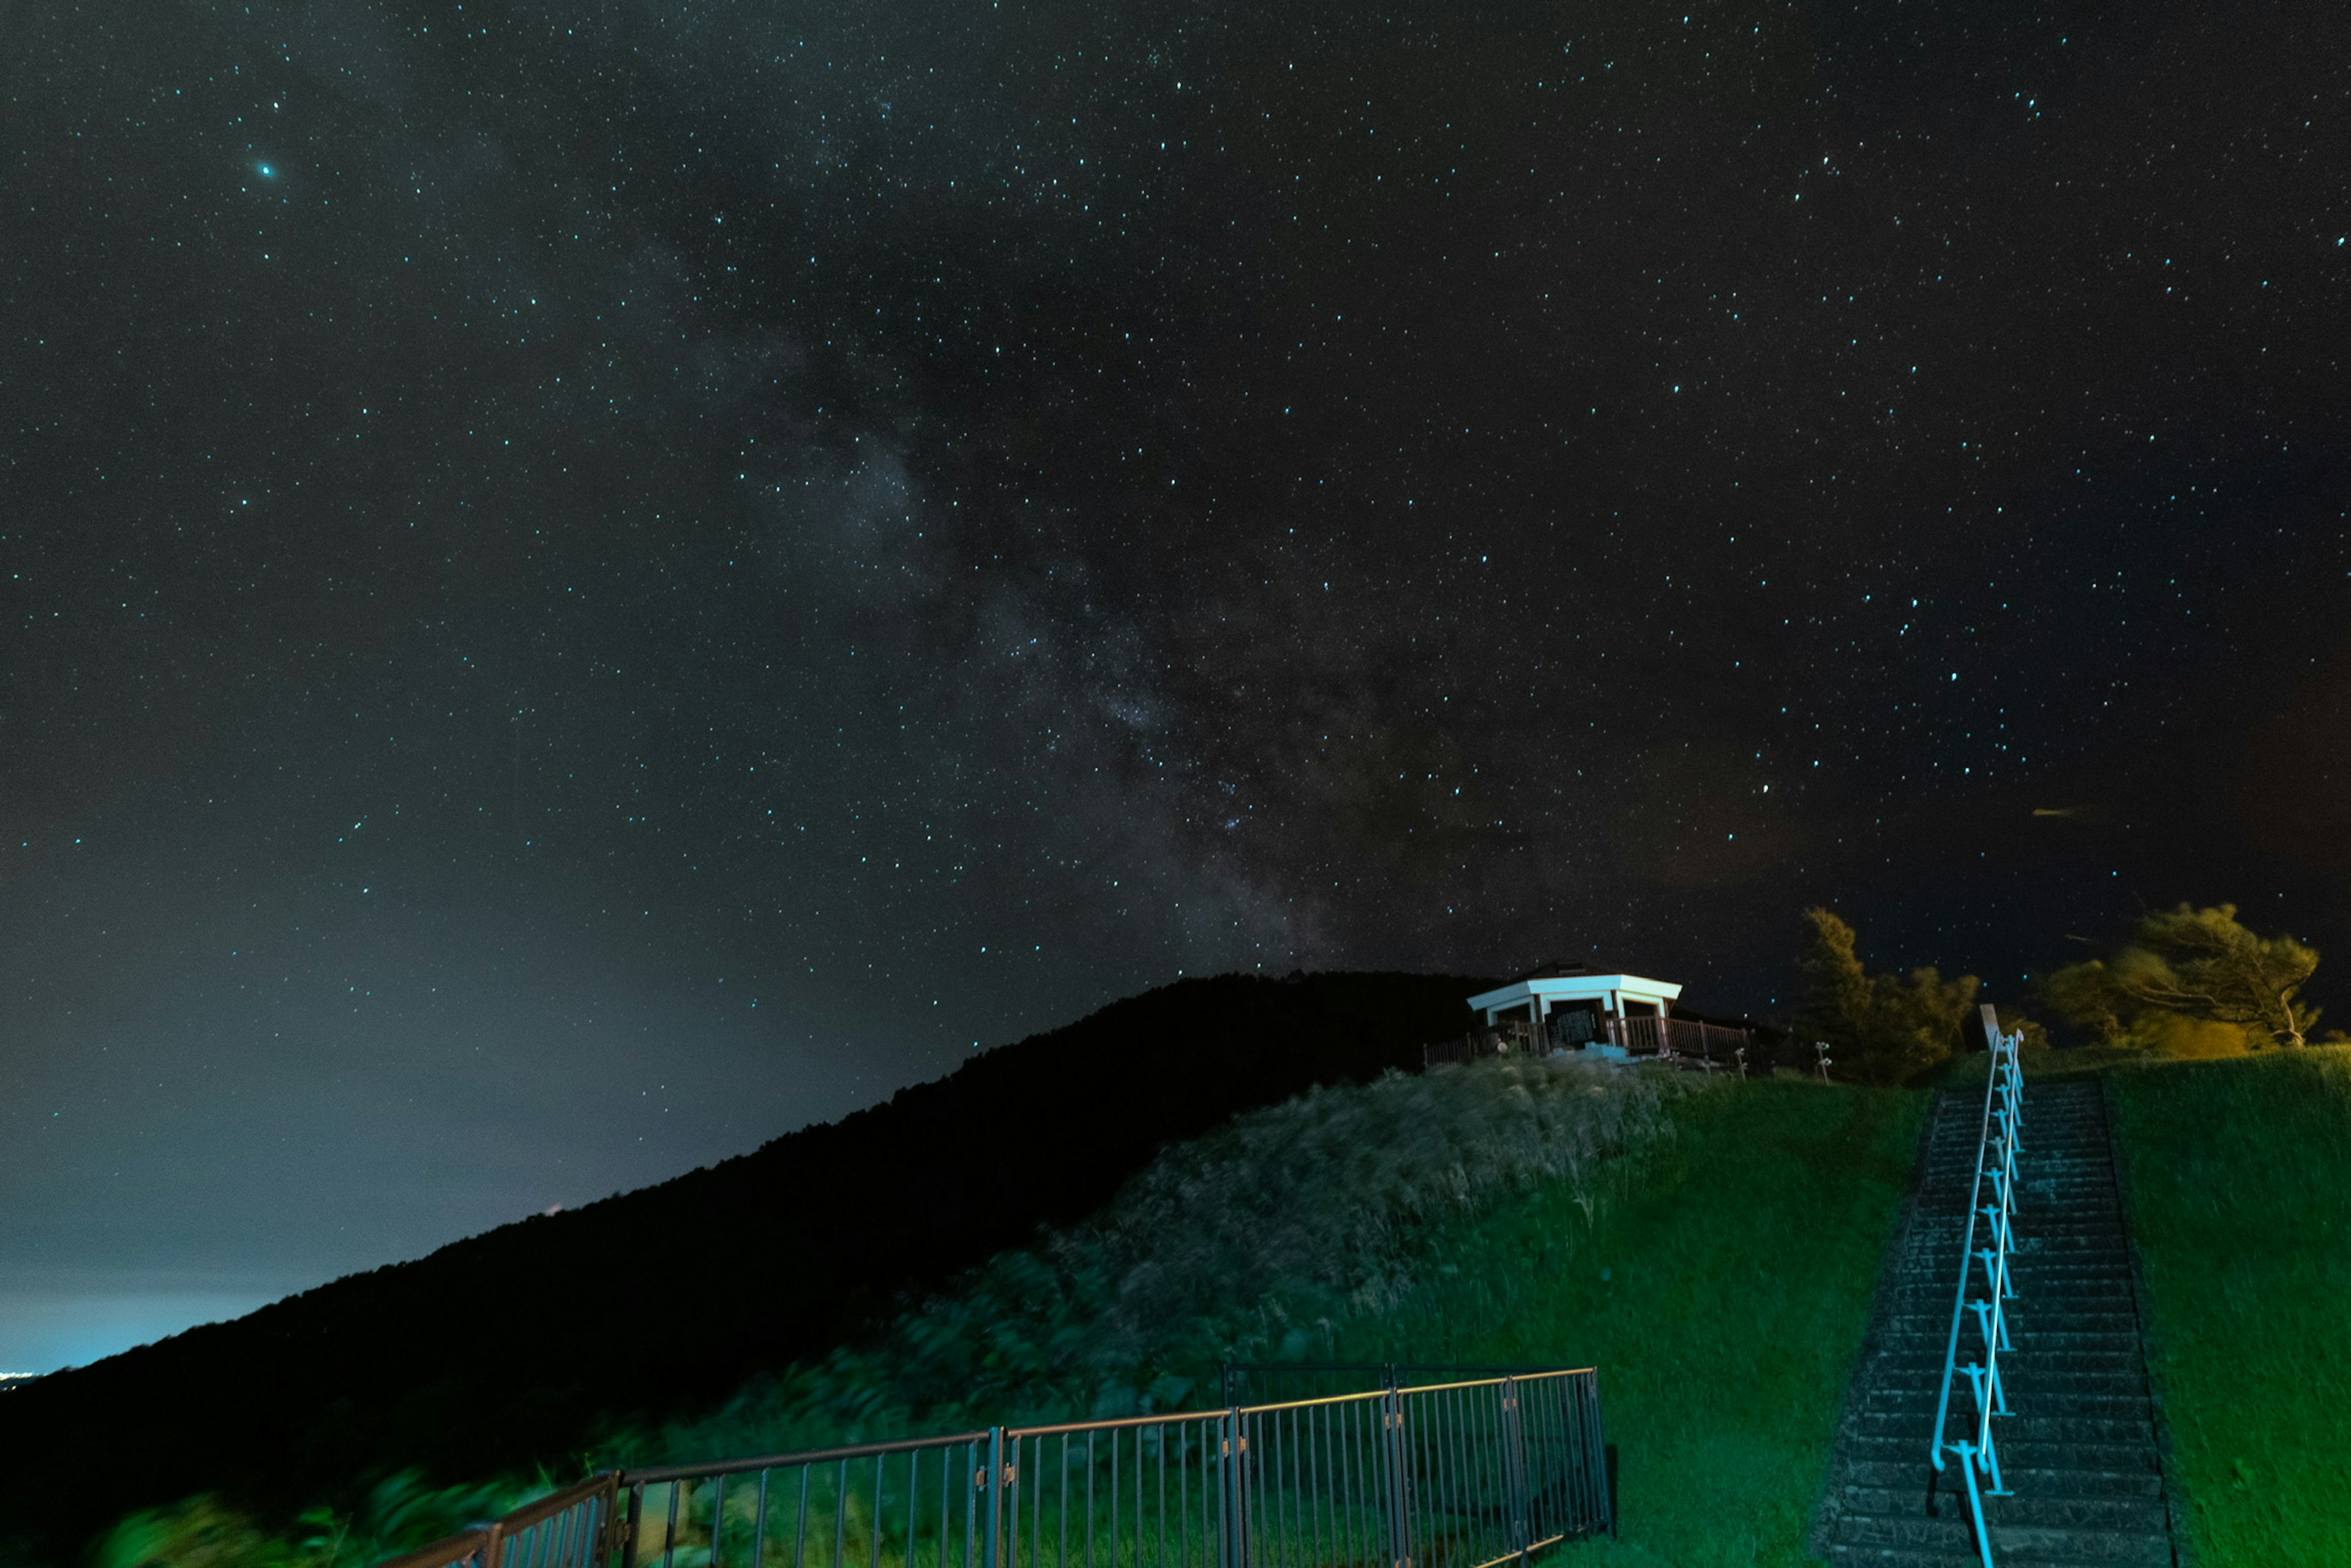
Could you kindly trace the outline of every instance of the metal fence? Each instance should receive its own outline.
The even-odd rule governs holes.
[[[1000,1490],[987,1484],[1003,1469],[1003,1429],[628,1472],[618,1478],[628,1497],[619,1558],[624,1568],[991,1568],[995,1557],[985,1542],[1000,1504]]]
[[[1984,1568],[1995,1568],[1980,1498],[2011,1495],[2001,1480],[1992,1420],[2010,1414],[1999,1367],[2000,1355],[2011,1350],[2005,1303],[2016,1294],[2009,1270],[2023,1083],[2018,1056],[2022,1036],[2001,1034],[1993,1008],[1987,1003],[1980,1010],[1991,1056],[1956,1295],[1930,1452],[1934,1470],[1945,1470],[1947,1456],[1956,1457],[1966,1486],[1977,1543]],[[1979,1357],[1961,1367],[1958,1359],[1963,1327],[1972,1313]],[[1963,1375],[1970,1392],[1969,1411],[1953,1410],[1954,1383]],[[1970,1299],[1980,1264],[1982,1296]],[[1961,1434],[1955,1438],[1949,1434],[1955,1419]]]
[[[614,1515],[619,1477],[606,1472],[438,1542],[385,1563],[381,1568],[604,1568],[621,1543]]]
[[[1280,1404],[1421,1385],[1539,1375],[1559,1369],[1536,1365],[1485,1365],[1393,1363],[1224,1363],[1219,1371],[1219,1403],[1228,1407]]]
[[[1460,1369],[1326,1367],[1312,1372],[1378,1384],[1322,1396],[1125,1419],[1020,1427],[609,1475],[399,1561],[397,1568],[1489,1568],[1614,1526],[1594,1372],[1540,1368],[1464,1378]],[[606,1532],[580,1525],[559,1538],[540,1528],[589,1498],[601,1498]],[[1394,1371],[1456,1375],[1399,1388]],[[625,1514],[611,1521],[617,1493],[626,1493]]]

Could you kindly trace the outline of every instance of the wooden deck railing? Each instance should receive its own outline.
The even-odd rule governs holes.
[[[1601,1018],[1595,1020],[1600,1032],[1590,1043],[1615,1047],[1633,1056],[1667,1058],[1730,1066],[1753,1041],[1749,1030],[1683,1019],[1633,1016],[1624,1019]],[[1557,1050],[1577,1050],[1582,1042],[1563,1042],[1540,1038],[1522,1021],[1424,1045],[1424,1069],[1447,1062],[1464,1062],[1496,1056],[1547,1055]]]

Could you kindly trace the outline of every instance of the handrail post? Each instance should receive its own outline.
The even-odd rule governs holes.
[[[1983,1568],[1995,1568],[1975,1474],[1975,1451],[1972,1445],[1963,1442],[1955,1446],[1961,1460],[1961,1469],[1965,1479],[1977,1542]]]

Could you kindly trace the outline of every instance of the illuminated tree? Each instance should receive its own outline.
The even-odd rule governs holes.
[[[2043,982],[2042,993],[2059,1015],[2112,1042],[2126,1040],[2135,1022],[2149,1015],[2167,1015],[2241,1028],[2251,1043],[2303,1047],[2319,1012],[2296,998],[2316,967],[2319,954],[2287,936],[2262,937],[2238,922],[2233,904],[2198,909],[2184,903],[2172,911],[2150,914],[2137,921],[2130,941],[2109,960],[2095,960],[2058,970]]]
[[[1865,1081],[1898,1083],[1949,1058],[1958,1047],[1980,983],[1971,974],[1946,981],[1931,966],[1898,974],[1868,975],[1856,954],[1856,934],[1849,925],[1823,907],[1803,913],[1810,937],[1800,961],[1806,999],[1795,1020],[1798,1030],[1829,1042],[1834,1061]]]

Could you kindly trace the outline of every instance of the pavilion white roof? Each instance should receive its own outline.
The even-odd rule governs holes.
[[[1538,1001],[1546,1005],[1562,1001],[1592,1000],[1610,1003],[1612,1007],[1626,998],[1659,1004],[1661,1009],[1680,996],[1682,985],[1624,973],[1530,977],[1467,998],[1469,1009],[1489,1012]]]

